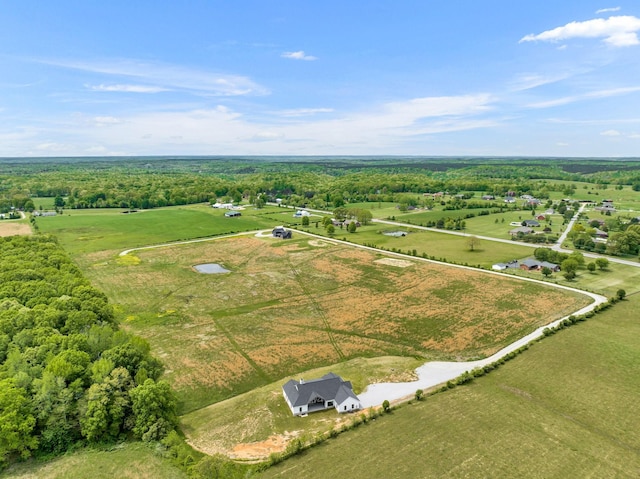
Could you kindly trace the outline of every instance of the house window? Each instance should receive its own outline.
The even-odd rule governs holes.
[[[302,412],[302,407],[300,407],[299,410],[299,412]]]
[[[334,405],[333,401],[329,401],[328,403],[327,401],[327,407],[333,407]]]
[[[347,406],[345,404],[344,408],[345,412],[347,410]]]

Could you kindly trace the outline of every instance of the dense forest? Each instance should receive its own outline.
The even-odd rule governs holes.
[[[0,238],[0,463],[16,456],[27,457],[32,454],[60,453],[80,442],[89,443],[127,437],[156,440],[165,436],[176,424],[176,402],[168,383],[158,380],[162,372],[162,364],[151,355],[146,341],[119,330],[111,307],[104,294],[92,287],[53,238],[45,235]]]
[[[198,203],[223,198],[235,201],[266,195],[264,200],[285,199],[291,206],[338,207],[349,202],[396,201],[396,194],[435,192],[482,191],[488,194],[503,195],[507,192],[530,193],[544,199],[549,191],[568,188],[550,180],[583,181],[594,183],[600,188],[619,185],[631,185],[640,190],[640,160],[601,160],[577,159],[558,162],[551,159],[528,158],[514,159],[466,158],[314,158],[168,158],[153,158],[17,159],[0,159],[0,213],[8,212],[12,207],[29,211],[34,208],[32,197],[56,197],[56,206],[71,208],[151,208]]]

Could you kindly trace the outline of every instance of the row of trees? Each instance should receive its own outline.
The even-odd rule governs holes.
[[[443,191],[453,194],[463,191],[480,191],[497,196],[531,194],[538,198],[548,198],[551,191],[559,191],[570,194],[576,191],[572,184],[546,181],[542,178],[561,178],[588,181],[589,178],[564,173],[558,165],[544,160],[538,165],[521,165],[516,168],[507,161],[491,160],[491,166],[481,161],[466,162],[449,158],[444,166],[434,161],[394,160],[392,167],[387,160],[352,160],[345,163],[327,160],[321,168],[317,163],[212,159],[186,160],[159,158],[151,162],[129,159],[107,161],[90,164],[56,159],[5,169],[0,176],[0,210],[11,206],[22,209],[32,206],[29,202],[32,197],[59,197],[57,206],[71,208],[148,208],[195,203],[226,197],[236,201],[263,193],[270,199],[282,198],[290,205],[321,208],[345,206],[349,203],[391,201],[410,206],[413,200],[407,198],[406,193],[432,193]],[[460,198],[453,207],[486,207],[486,203]],[[629,173],[620,173],[614,181],[629,183],[638,179]],[[426,205],[432,200],[422,198],[414,200]]]
[[[148,342],[117,329],[112,309],[104,294],[92,287],[52,237],[38,235],[0,238],[0,463],[16,455],[26,457],[33,453],[60,453],[80,441],[101,442],[129,436],[150,440],[163,438],[176,425],[176,399],[167,382],[158,380],[163,370],[160,362],[151,356]]]

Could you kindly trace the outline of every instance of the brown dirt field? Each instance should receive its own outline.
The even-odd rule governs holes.
[[[24,223],[19,223],[3,221],[0,221],[0,237],[3,237],[19,235],[29,235],[33,233],[29,225]]]

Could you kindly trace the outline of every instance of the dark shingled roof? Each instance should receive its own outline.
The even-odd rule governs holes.
[[[350,381],[345,381],[339,376],[333,373],[329,373],[320,378],[307,381],[300,381],[291,380],[283,385],[283,390],[293,407],[306,405],[316,396],[322,397],[325,401],[334,400],[339,404],[349,397],[353,398],[357,400],[357,396],[353,392]]]

